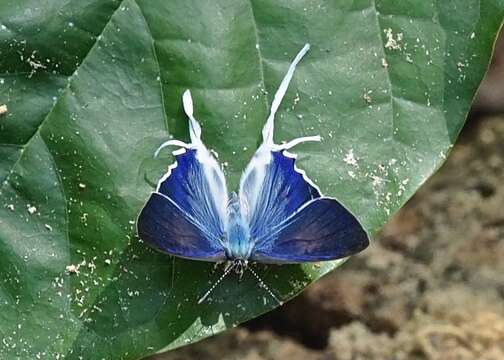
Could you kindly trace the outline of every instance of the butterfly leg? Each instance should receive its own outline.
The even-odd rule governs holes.
[[[224,272],[225,272],[229,270],[234,265],[232,261],[228,261],[225,263]]]
[[[235,273],[239,275],[239,280],[241,280],[243,276],[243,274],[248,265],[248,261],[246,260],[241,259],[237,259],[230,262],[235,271]]]

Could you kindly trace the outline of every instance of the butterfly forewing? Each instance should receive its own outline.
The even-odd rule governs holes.
[[[269,263],[297,263],[332,260],[346,257],[356,253],[367,247],[369,242],[367,233],[355,217],[336,200],[324,197],[311,200],[288,218],[270,229],[266,236],[258,240],[251,255],[251,260]]]
[[[194,219],[186,212],[179,207],[173,200],[162,194],[158,193],[152,193],[150,197],[139,216],[138,221],[138,233],[141,238],[150,245],[164,252],[177,256],[192,259],[210,261],[219,261],[225,259],[224,249],[220,242],[216,239],[214,234],[206,227],[196,223]]]

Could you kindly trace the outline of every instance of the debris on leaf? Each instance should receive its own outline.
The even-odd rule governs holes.
[[[72,274],[79,274],[79,270],[80,264],[76,265],[72,264],[67,266],[66,265],[66,269],[67,273]]]
[[[383,29],[387,39],[387,43],[384,45],[386,49],[395,50],[400,50],[402,46],[398,43],[403,39],[403,33],[397,33],[395,39],[391,28]]]
[[[31,67],[31,71],[28,77],[29,78],[30,78],[40,69],[46,69],[47,67],[38,60],[36,58],[37,51],[33,51],[33,52],[31,55],[26,61],[30,66]]]
[[[372,103],[372,99],[370,95],[372,93],[371,89],[370,91],[365,92],[362,97],[368,105]]]
[[[355,157],[353,150],[353,148],[351,148],[345,155],[344,159],[343,159],[346,164],[353,166],[358,167],[357,159]]]

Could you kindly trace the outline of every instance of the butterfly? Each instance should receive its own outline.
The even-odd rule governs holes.
[[[177,140],[166,141],[156,150],[155,157],[164,147],[171,146],[179,147],[173,153],[177,159],[159,181],[140,213],[137,222],[138,235],[144,242],[161,251],[182,258],[214,262],[228,262],[223,275],[200,301],[204,300],[217,284],[233,269],[241,275],[247,267],[264,287],[262,280],[247,266],[249,261],[276,264],[318,262],[348,257],[366,248],[369,243],[368,234],[355,216],[334,198],[322,196],[319,189],[295,163],[296,156],[288,151],[294,146],[304,142],[321,140],[320,136],[300,137],[284,144],[276,144],[273,140],[275,115],[286,92],[297,65],[311,47],[307,43],[293,60],[273,99],[270,112],[262,131],[262,141],[241,177],[238,194],[228,192],[223,171],[201,139],[201,128],[193,113],[193,103],[190,91],[186,90],[183,95],[183,108],[189,120],[190,144]]]

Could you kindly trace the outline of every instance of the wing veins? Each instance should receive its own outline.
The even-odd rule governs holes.
[[[216,241],[223,246],[222,239],[220,239],[216,237],[212,234],[205,230],[205,226],[204,226],[198,221],[185,211],[173,200],[169,197],[162,193],[156,192],[156,194],[158,194],[172,203],[191,224],[198,228],[198,229],[201,233],[206,235],[208,238]]]

